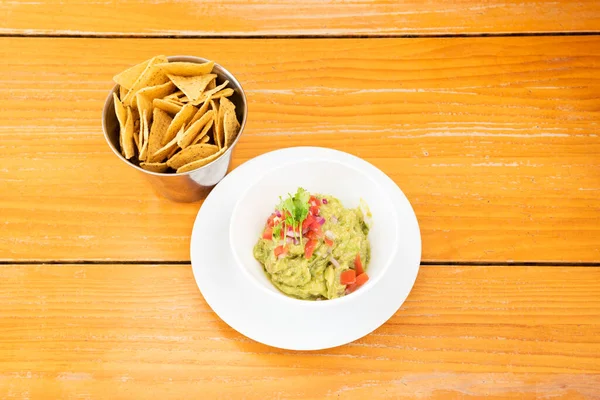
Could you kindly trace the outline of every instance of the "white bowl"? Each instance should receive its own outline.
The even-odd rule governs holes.
[[[322,307],[329,302],[358,301],[361,294],[371,289],[385,273],[398,249],[398,222],[394,205],[379,184],[363,172],[342,162],[336,161],[307,159],[294,161],[271,170],[260,176],[238,200],[232,215],[229,229],[231,249],[239,269],[251,282],[280,300],[301,301],[313,306]],[[288,193],[294,194],[299,186],[312,193],[326,194],[338,198],[346,208],[357,208],[362,197],[367,202],[372,214],[372,223],[368,238],[371,244],[371,257],[367,270],[369,281],[363,286],[351,294],[337,299],[318,302],[302,300],[289,297],[281,292],[270,282],[262,265],[253,257],[253,248],[262,234],[267,219],[275,209],[280,197],[286,197]]]
[[[200,209],[193,228],[190,248],[193,274],[205,300],[217,315],[232,328],[252,339],[271,346],[294,350],[314,350],[334,347],[357,340],[376,329],[396,313],[408,295],[418,274],[421,251],[421,243],[418,222],[409,202],[395,182],[371,164],[357,157],[336,150],[313,147],[296,147],[266,153],[247,162],[235,169],[222,180],[209,195]],[[288,297],[278,291],[265,276],[259,263],[253,258],[252,249],[259,237],[266,219],[278,201],[278,196],[295,191],[299,185],[311,191],[325,193],[340,198],[346,207],[356,207],[361,196],[367,201],[373,214],[373,226],[369,235],[373,256],[367,270],[371,278],[365,285],[350,295],[334,300],[318,301],[304,301]]]

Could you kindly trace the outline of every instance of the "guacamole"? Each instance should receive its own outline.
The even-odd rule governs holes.
[[[328,195],[316,194],[312,195],[300,188],[294,196],[282,201],[275,211],[268,219],[263,232],[253,251],[254,257],[262,264],[267,275],[271,281],[281,292],[292,297],[308,300],[321,300],[338,298],[354,291],[368,280],[366,269],[370,259],[370,244],[368,238],[370,213],[365,203],[354,209],[346,209],[338,199]]]

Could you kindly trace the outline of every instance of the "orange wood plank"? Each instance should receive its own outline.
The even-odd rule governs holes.
[[[113,155],[103,139],[100,124],[101,109],[115,71],[159,53],[200,55],[219,61],[232,71],[246,88],[249,100],[249,122],[234,156],[233,167],[267,151],[295,145],[327,146],[350,152],[374,163],[397,182],[414,205],[421,226],[424,260],[503,261],[600,261],[600,98],[600,37],[540,37],[532,38],[263,40],[57,39],[0,38],[0,186],[0,260],[189,260],[189,236],[199,204],[177,204],[156,197],[145,181]]]
[[[150,2],[141,0],[111,1],[71,1],[43,0],[34,2],[4,1],[0,5],[0,33],[35,35],[45,34],[74,35],[104,34],[115,35],[191,36],[240,35],[399,35],[558,32],[598,32],[600,28],[600,5],[596,0],[555,1],[537,0],[527,1],[515,0],[482,2],[474,0],[434,1],[387,1],[360,0],[324,1],[318,0],[298,1],[256,0],[250,1],[222,0],[169,0]]]
[[[333,349],[314,352],[283,351],[258,344],[233,331],[212,312],[196,288],[190,266],[96,265],[0,266],[0,392],[3,398],[129,398],[133,395],[142,398],[247,398],[350,399],[383,398],[387,399],[514,398],[590,399],[597,397],[600,380],[600,268],[528,267],[422,267],[411,295],[395,316],[373,333],[353,343]]]

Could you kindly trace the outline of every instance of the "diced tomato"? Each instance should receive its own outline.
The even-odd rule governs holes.
[[[311,229],[304,235],[306,238],[314,240],[317,240],[323,237],[324,235],[322,231],[321,230]]]
[[[321,203],[320,199],[316,198],[315,196],[311,196],[309,200],[309,204],[314,205],[320,205]]]
[[[309,229],[314,230],[318,232],[321,232],[321,226],[318,221],[315,220],[315,222],[313,222],[309,228]]]
[[[344,285],[350,285],[355,283],[356,281],[356,273],[354,270],[350,269],[345,271],[341,273],[340,278],[340,283]]]
[[[279,246],[274,249],[274,254],[277,258],[278,257],[283,254],[286,254],[287,252],[287,247],[281,246]]]
[[[366,273],[362,273],[357,276],[354,284],[350,285],[347,286],[346,291],[347,294],[351,293],[357,289],[369,280],[369,278],[367,274]]]
[[[316,220],[314,216],[310,214],[309,214],[305,219],[303,222],[302,227],[303,230],[308,229],[315,221]]]
[[[360,257],[360,253],[358,253],[356,257],[354,262],[357,275],[360,275],[364,273],[364,271]]]
[[[275,221],[274,221],[277,216],[277,214],[276,213],[272,213],[269,217],[267,221],[267,226],[272,227],[275,225]]]
[[[318,243],[318,241],[313,239],[310,239],[305,246],[305,255],[306,259],[310,259],[311,258]]]
[[[355,285],[360,286],[367,282],[369,279],[368,275],[365,273],[361,273],[363,274],[359,274],[356,279]]]
[[[273,228],[271,227],[267,227],[263,233],[263,239],[270,240],[272,240],[273,232]]]
[[[283,229],[283,227],[280,231],[280,239],[284,239],[285,235],[285,233]]]
[[[324,242],[325,240],[326,245],[330,247],[333,247],[334,243],[334,241],[326,237],[325,236]]]
[[[316,216],[318,215],[320,211],[319,210],[319,206],[311,206],[309,210],[312,215]]]

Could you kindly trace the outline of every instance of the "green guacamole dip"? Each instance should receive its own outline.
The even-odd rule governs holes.
[[[262,264],[267,275],[271,281],[281,292],[292,297],[308,300],[334,299],[345,295],[349,286],[341,283],[340,274],[351,269],[356,270],[357,254],[361,265],[355,275],[366,270],[370,259],[370,244],[368,238],[369,227],[368,222],[370,215],[367,205],[363,202],[360,207],[353,209],[346,209],[338,199],[328,195],[314,194],[310,197],[310,212],[303,225],[313,221],[308,228],[299,228],[294,232],[287,229],[292,229],[279,222],[289,234],[282,239],[278,232],[272,235],[268,223],[262,236],[253,249],[254,257]],[[282,214],[277,210],[268,220],[277,222],[281,219],[276,216]],[[300,240],[300,231],[303,231],[302,240]],[[308,251],[307,246],[315,248]]]

